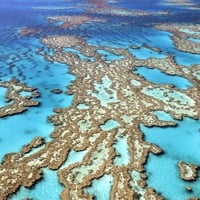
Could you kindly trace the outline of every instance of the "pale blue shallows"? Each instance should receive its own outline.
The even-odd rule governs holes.
[[[76,152],[78,151],[70,150],[70,152],[69,152],[66,160],[62,166],[61,168],[63,168],[67,167],[71,164],[78,163],[78,162],[82,162],[83,159],[86,154],[87,154],[88,150],[80,151]]]
[[[163,111],[154,111],[152,112],[155,116],[156,114],[156,116],[159,120],[166,121],[173,121],[173,119],[171,115],[170,114]]]
[[[200,43],[200,39],[190,37],[188,40],[196,43]]]
[[[84,192],[88,194],[92,194],[94,195],[96,200],[109,200],[110,198],[111,188],[113,184],[113,177],[110,175],[105,175],[101,177],[101,178],[93,180],[92,182],[92,186],[90,187],[85,188]]]
[[[163,196],[167,199],[173,200],[177,200],[177,196],[180,199],[185,199],[192,196],[200,196],[200,179],[198,178],[197,182],[191,183],[183,181],[179,177],[179,170],[177,164],[181,161],[200,165],[199,148],[200,150],[200,120],[195,120],[185,117],[183,121],[179,121],[177,127],[160,128],[156,127],[152,128],[148,128],[142,125],[140,127],[145,136],[145,139],[149,142],[154,143],[160,146],[164,150],[164,154],[159,156],[151,155],[146,166],[148,177],[148,185],[155,188],[157,191],[161,192]],[[185,185],[189,185],[193,190],[192,194],[188,193],[185,189]]]
[[[104,123],[106,124],[101,125],[100,128],[104,131],[109,131],[113,129],[118,127],[120,125],[118,121],[111,119],[108,120]]]
[[[141,67],[137,67],[133,72],[140,75],[140,76],[144,76],[145,79],[154,83],[159,84],[171,84],[175,86],[176,88],[183,89],[187,89],[191,86],[192,86],[191,82],[190,82],[185,78],[178,76],[174,76],[166,74],[158,69],[152,69],[142,66]]]
[[[5,98],[7,90],[6,88],[0,87],[0,107],[7,105],[6,101],[5,103]]]
[[[43,172],[43,179],[30,189],[22,187],[20,189],[17,193],[10,197],[9,200],[22,200],[25,198],[31,198],[35,200],[58,200],[62,199],[60,197],[61,192],[64,190],[64,186],[59,183],[58,177],[56,171],[53,171],[48,169],[44,169]]]
[[[116,143],[113,145],[117,154],[120,154],[116,157],[115,157],[114,161],[113,161],[115,165],[119,166],[128,165],[128,164],[130,161],[130,155],[128,143],[127,138],[127,136],[123,136],[125,137],[117,137],[116,139]]]

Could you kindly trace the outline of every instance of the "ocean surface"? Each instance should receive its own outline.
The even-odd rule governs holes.
[[[0,5],[0,82],[16,78],[22,82],[37,89],[41,95],[37,99],[41,105],[34,107],[30,107],[23,113],[0,118],[0,161],[3,162],[5,154],[12,152],[19,152],[22,147],[38,136],[43,137],[46,142],[51,140],[50,136],[55,126],[46,119],[54,114],[53,109],[57,107],[62,108],[71,107],[74,97],[65,93],[69,84],[76,79],[76,76],[69,73],[69,66],[61,63],[48,61],[37,51],[42,48],[44,52],[51,53],[49,49],[41,43],[41,38],[52,35],[73,35],[85,39],[87,43],[96,46],[107,46],[115,48],[124,48],[139,59],[155,58],[160,59],[166,58],[168,53],[172,54],[177,64],[189,68],[193,65],[200,65],[200,55],[192,53],[180,51],[174,45],[170,32],[154,29],[153,25],[157,23],[185,23],[196,24],[200,23],[200,0],[191,1],[196,9],[189,9],[184,5],[164,5],[168,1],[160,0],[151,1],[147,0],[131,0],[105,1],[111,6],[130,10],[134,9],[152,12],[167,11],[174,13],[168,16],[147,16],[143,17],[116,15],[97,13],[91,13],[87,15],[104,20],[110,23],[101,23],[90,22],[70,28],[62,29],[58,28],[59,24],[48,22],[47,17],[69,15],[74,16],[88,13],[83,9],[88,2],[83,0],[64,1],[54,0],[50,1],[38,0],[1,0]],[[146,141],[158,145],[166,153],[158,156],[150,154],[145,166],[148,186],[153,188],[161,194],[165,199],[174,200],[185,200],[190,197],[200,197],[200,178],[193,182],[186,182],[180,179],[177,163],[182,160],[200,166],[200,119],[194,119],[185,117],[181,120],[175,120],[167,113],[159,111],[155,115],[165,121],[176,121],[177,127],[150,127],[140,124],[140,128]],[[10,195],[9,200],[21,200],[27,197],[37,200],[47,199],[52,200],[59,200],[64,187],[59,181],[57,174],[57,170],[43,169],[43,179],[30,188],[20,187],[16,194]],[[131,72],[154,84],[172,84],[176,89],[185,91],[194,85],[191,81],[184,77],[166,74],[158,69],[151,69],[146,66],[138,66]],[[113,176],[106,174],[99,179],[94,179],[91,185],[84,189],[85,194],[93,194],[97,200],[109,200],[111,188],[113,184]],[[130,159],[128,148],[127,137],[117,138],[115,145],[115,150],[123,156],[115,158],[113,162],[117,166],[127,165]],[[82,161],[86,152],[71,150],[62,168],[74,163]],[[119,126],[118,121],[110,120],[101,126],[102,130],[109,131]],[[124,58],[102,50],[97,51],[109,61]],[[0,86],[0,107],[8,105],[5,101],[6,89]],[[34,32],[24,36],[19,31],[25,27],[36,28]],[[55,95],[51,90],[60,88],[63,92]],[[185,190],[187,184],[193,189],[191,193]],[[142,44],[158,48],[159,52],[153,50]],[[193,42],[200,43],[199,39],[188,38]],[[73,51],[83,59],[87,59],[78,52]],[[131,44],[141,48],[131,48]]]

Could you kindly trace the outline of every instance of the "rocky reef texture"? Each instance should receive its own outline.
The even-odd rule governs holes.
[[[19,30],[19,34],[22,36],[29,36],[36,33],[37,31],[35,28],[31,27],[23,27]]]
[[[167,6],[180,7],[185,8],[183,9],[194,10],[198,10],[200,9],[199,6],[196,1],[192,0],[182,0],[178,1],[174,0],[165,0],[159,3],[159,4]]]
[[[165,11],[155,12],[149,12],[141,10],[130,10],[123,8],[118,8],[110,6],[103,7],[99,6],[101,7],[88,7],[88,5],[85,9],[87,13],[92,13],[105,14],[105,15],[107,14],[115,16],[140,16],[138,17],[143,16],[162,15],[166,15],[168,14],[167,10],[165,13]]]
[[[73,36],[67,36],[69,37],[63,36],[48,36],[50,37],[43,38],[41,42],[51,48],[61,49],[64,48],[69,48],[74,46],[80,43],[83,45],[84,44],[84,43],[85,42],[80,39]],[[83,41],[83,44],[82,43]]]
[[[166,11],[161,11],[153,12],[141,10],[132,10],[124,8],[115,7],[110,4],[114,2],[105,0],[101,1],[93,0],[87,0],[86,3],[83,3],[82,6],[86,12],[86,13],[90,13],[103,14],[108,15],[106,14],[117,16],[141,16],[158,15],[166,15],[169,13]],[[117,3],[117,1],[115,2],[116,3]]]
[[[157,29],[171,32],[173,34],[171,37],[174,42],[175,45],[178,50],[182,51],[196,54],[200,54],[200,44],[199,42],[195,42],[195,38],[196,39],[200,39],[199,31],[200,32],[199,24],[194,25],[182,24],[163,24],[161,25],[157,25],[155,26]],[[194,40],[190,40],[193,39],[194,39]]]
[[[10,80],[12,81],[8,81],[0,82],[0,87],[8,88],[7,89],[7,90],[5,98],[5,106],[0,107],[0,118],[15,114],[20,113],[26,110],[27,110],[28,107],[33,106],[38,106],[39,104],[39,102],[34,100],[32,100],[32,98],[36,98],[40,96],[39,92],[34,88],[32,87],[30,87],[23,83],[19,82],[19,80],[15,79]],[[25,96],[21,95],[22,92],[27,92],[27,95]]]
[[[64,28],[69,28],[76,27],[83,24],[90,22],[99,22],[103,21],[96,18],[90,16],[84,15],[78,15],[74,16],[68,15],[64,15],[62,16],[51,16],[47,18],[49,21],[49,23],[60,23],[59,27],[63,29]]]
[[[28,153],[34,148],[36,148],[44,144],[45,144],[45,143],[44,139],[40,137],[37,137],[35,138],[28,144],[24,146],[23,145],[22,152],[23,153],[25,154]]]
[[[91,185],[92,179],[97,179],[107,174],[112,175],[114,181],[110,193],[110,198],[115,200],[139,198],[156,200],[163,199],[156,191],[148,186],[146,180],[147,178],[144,166],[150,153],[159,155],[164,152],[157,145],[146,142],[139,128],[139,124],[142,123],[147,127],[156,126],[175,126],[175,121],[163,121],[158,119],[152,112],[161,110],[171,114],[174,119],[182,119],[184,116],[196,118],[200,117],[200,108],[199,77],[195,75],[196,69],[200,70],[198,65],[187,69],[178,65],[170,55],[163,59],[150,58],[146,60],[136,59],[130,52],[125,49],[102,46],[98,47],[87,44],[85,40],[71,36],[66,35],[64,36],[50,36],[42,39],[43,44],[54,50],[53,55],[42,54],[48,61],[64,63],[70,66],[70,73],[75,74],[77,79],[68,86],[67,94],[74,95],[73,104],[68,108],[54,108],[55,114],[47,119],[54,124],[55,128],[51,135],[52,141],[43,143],[42,139],[38,139],[25,146],[20,153],[7,154],[0,166],[0,197],[4,200],[21,186],[29,187],[41,178],[42,168],[58,169],[59,180],[66,187],[60,196],[64,200],[78,200],[91,199],[94,197],[85,193],[84,188]],[[132,72],[134,68],[143,65],[160,69],[164,73],[180,75],[190,80],[194,85],[186,90],[177,89],[170,85],[157,85],[148,81]],[[122,155],[116,151],[115,144],[118,139],[126,137],[130,159],[126,164],[115,164],[114,159]],[[68,166],[62,166],[67,159],[70,150],[79,151],[87,150],[87,152],[82,161],[74,163]],[[103,50],[124,58],[108,61],[96,50]],[[78,54],[71,52],[66,52],[64,48],[72,48],[78,51],[86,57],[86,59],[81,59]],[[32,152],[32,148],[42,143],[43,147],[36,151]],[[114,123],[108,127],[109,121]],[[93,58],[92,62],[89,58]]]
[[[179,161],[178,166],[180,170],[180,176],[183,180],[188,181],[193,181],[197,179],[198,175],[198,166],[193,164],[189,164],[185,162],[180,162]]]
[[[61,89],[57,88],[50,91],[55,94],[59,94],[63,92]]]

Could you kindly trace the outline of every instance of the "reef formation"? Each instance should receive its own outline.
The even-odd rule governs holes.
[[[160,59],[156,58],[139,59],[132,55],[127,49],[104,46],[95,46],[88,44],[84,39],[69,35],[57,36],[59,35],[44,37],[41,42],[53,51],[53,55],[40,51],[46,60],[53,62],[59,62],[70,66],[70,73],[76,75],[76,80],[69,85],[66,91],[68,95],[74,95],[73,104],[68,108],[54,108],[55,114],[47,119],[54,124],[55,128],[51,135],[51,141],[46,142],[41,138],[36,138],[29,144],[25,145],[19,153],[6,154],[0,166],[0,197],[4,200],[17,191],[20,186],[30,187],[38,180],[42,178],[42,168],[57,169],[60,182],[66,187],[60,196],[64,200],[92,199],[93,195],[85,194],[84,189],[92,184],[92,180],[97,179],[107,174],[112,175],[113,179],[113,185],[111,190],[110,199],[133,199],[142,198],[147,200],[152,199],[165,199],[159,193],[147,185],[145,170],[144,166],[147,161],[149,153],[158,154],[165,153],[157,145],[146,142],[144,136],[139,127],[141,123],[148,127],[155,126],[163,127],[176,125],[175,121],[162,121],[152,112],[157,111],[164,111],[180,121],[183,117],[189,117],[197,119],[200,117],[200,95],[199,91],[200,75],[200,65],[195,65],[189,68],[178,65],[170,54],[165,58]],[[177,75],[188,79],[193,85],[186,90],[178,89],[166,84],[157,85],[133,73],[134,68],[145,65],[149,68],[157,68],[166,74]],[[34,97],[38,97],[38,92],[15,80],[8,82],[1,83],[1,86],[10,88],[6,96],[15,102],[1,109],[1,117],[20,112],[16,108],[21,112],[28,106],[37,105],[37,103],[30,101],[30,97],[23,98],[18,95],[20,91],[25,90],[32,92]],[[121,156],[114,145],[121,139],[126,140],[130,158],[128,162],[120,164],[115,161]],[[87,152],[82,161],[66,166],[62,166],[67,159],[70,150]],[[192,179],[196,179],[196,168],[180,162],[181,177],[187,180],[193,171],[195,175]],[[102,50],[124,58],[108,61],[97,50]],[[178,49],[184,49],[185,37],[179,42],[172,37]],[[79,55],[65,50],[69,47],[80,52],[87,59],[82,59]],[[193,46],[189,45],[188,51],[198,53]],[[38,151],[31,153],[33,149],[42,146]],[[156,28],[163,28],[163,25]]]
[[[5,81],[0,83],[0,87],[8,88],[5,96],[5,100],[7,104],[4,106],[0,107],[0,116],[1,118],[4,117],[11,115],[18,114],[16,113],[21,113],[26,110],[27,110],[27,107],[34,106],[38,106],[39,104],[39,102],[34,100],[30,100],[33,98],[36,98],[40,96],[39,92],[35,88],[27,86],[25,83],[20,83],[19,80],[15,79],[13,79],[9,81]],[[21,95],[22,92],[25,92],[26,95]]]
[[[159,146],[145,141],[144,135],[140,129],[140,124],[150,127],[157,126],[161,127],[176,126],[176,121],[165,121],[160,119],[155,115],[154,111],[163,111],[171,115],[173,119],[180,120],[184,117],[200,119],[200,64],[193,65],[189,68],[176,63],[174,56],[169,53],[165,58],[156,58],[140,59],[134,56],[128,49],[105,46],[94,46],[82,38],[71,35],[50,35],[41,39],[41,43],[52,51],[48,54],[43,48],[38,51],[47,61],[66,64],[70,69],[70,73],[75,75],[76,79],[67,88],[66,94],[74,96],[72,106],[65,108],[54,108],[55,114],[47,119],[54,124],[54,129],[51,135],[51,140],[47,142],[41,137],[34,138],[30,143],[23,146],[20,152],[5,155],[0,166],[0,200],[5,200],[17,191],[21,186],[30,187],[42,178],[42,169],[47,168],[58,171],[59,181],[66,187],[61,195],[61,200],[85,200],[93,199],[93,195],[85,193],[85,188],[91,185],[94,180],[110,174],[113,178],[113,182],[110,193],[110,200],[128,200],[132,199],[157,200],[165,199],[156,190],[148,186],[145,166],[150,153],[158,155],[166,153]],[[87,0],[82,9],[90,15],[67,15],[47,17],[48,23],[59,24],[59,29],[72,29],[86,23],[97,22],[105,22],[92,16],[92,14],[132,17],[159,16],[169,16],[169,11],[154,12],[139,10],[130,10],[107,5],[110,1]],[[39,97],[39,93],[34,87],[29,87],[18,80],[13,80],[1,82],[0,87],[8,88],[5,97],[7,103],[0,108],[0,118],[6,117],[23,112],[30,106],[38,106],[39,102],[31,99]],[[170,32],[173,41],[177,50],[196,54],[200,54],[200,44],[193,41],[200,38],[199,31],[199,25],[177,24],[165,24],[152,24],[154,28]],[[141,65],[151,69],[156,68],[165,74],[179,76],[189,80],[193,85],[186,89],[179,89],[170,84],[155,84],[132,72]],[[198,176],[198,166],[181,161],[177,165],[180,171],[180,177],[186,181],[195,181]],[[63,165],[68,158],[70,151],[86,151],[83,160],[67,166]],[[116,162],[123,156],[116,145],[122,139],[126,142],[129,159],[125,162]],[[172,0],[166,0],[163,4],[171,4],[184,6],[189,5],[190,9],[194,9],[194,4],[189,0],[176,1]],[[31,36],[39,31],[35,28],[24,27],[19,31],[20,37]],[[120,59],[108,60],[98,51],[103,51],[114,55]],[[144,44],[142,46],[160,54],[162,52],[159,48]],[[63,93],[61,89],[57,88],[50,91],[55,94]],[[135,45],[130,45],[131,49],[140,49]],[[70,49],[76,50],[79,54],[75,53]],[[186,186],[187,191],[192,190]],[[199,199],[194,197],[189,200]]]

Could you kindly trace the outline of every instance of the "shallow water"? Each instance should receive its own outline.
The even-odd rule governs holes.
[[[113,183],[113,177],[110,175],[104,175],[104,176],[98,179],[96,179],[93,181],[92,182],[92,186],[90,187],[85,188],[85,190],[84,190],[86,194],[93,194],[95,195],[95,199],[99,200],[101,199],[108,200],[110,199],[110,195],[111,187]]]
[[[153,115],[157,115],[156,116],[159,120],[168,121],[174,121],[171,115],[170,114],[163,111],[155,111],[151,113],[155,114]]]
[[[47,117],[53,114],[53,108],[58,107],[66,107],[70,105],[74,97],[63,93],[66,91],[66,87],[75,77],[68,73],[68,66],[56,62],[54,63],[47,62],[42,56],[37,54],[36,50],[41,47],[38,39],[27,40],[26,38],[15,42],[12,46],[6,46],[7,51],[5,51],[5,62],[2,61],[0,71],[2,81],[15,77],[29,86],[34,86],[39,92],[41,96],[35,100],[40,101],[40,105],[36,107],[30,107],[21,115],[16,115],[0,119],[1,141],[0,148],[1,146],[0,157],[0,161],[6,153],[19,151],[21,147],[31,141],[35,136],[43,136],[47,141],[50,140],[50,134],[53,130],[53,125],[47,122]],[[0,87],[1,94],[0,99],[1,104],[5,103],[3,93],[6,92],[4,88]],[[57,88],[61,89],[64,92],[56,95],[50,91]],[[11,63],[15,65],[10,70],[7,66]],[[11,144],[10,141],[12,139],[17,142]],[[22,92],[21,95],[25,95],[27,93]]]
[[[149,81],[158,84],[171,84],[175,86],[176,88],[183,89],[187,89],[193,85],[185,78],[178,76],[176,76],[168,75],[162,72],[158,69],[151,69],[147,67],[139,66],[141,67],[136,67],[133,72],[142,76]]]
[[[116,151],[116,152],[118,155],[119,156],[115,157],[114,161],[115,165],[120,166],[127,165],[130,161],[130,157],[129,148],[127,140],[127,139],[126,135],[125,137],[121,137],[120,139],[120,137],[116,138],[116,144],[113,145]]]
[[[21,200],[25,198],[31,198],[35,200],[48,199],[56,200],[60,200],[60,195],[62,191],[64,188],[58,181],[58,177],[56,173],[56,171],[53,171],[48,169],[44,169],[43,172],[43,176],[42,174],[43,179],[41,182],[39,179],[38,184],[37,184],[30,189],[29,188],[21,187],[20,189],[16,194],[9,198],[9,200]],[[54,192],[51,192],[52,191]]]
[[[193,42],[200,43],[200,39],[190,37],[188,40]]]
[[[68,155],[68,157],[64,164],[63,164],[61,168],[63,168],[70,165],[71,164],[78,163],[76,162],[81,162],[86,154],[87,154],[88,150],[81,151],[77,152],[73,150],[71,150]]]
[[[198,178],[196,182],[192,183],[183,181],[179,178],[179,169],[177,165],[179,161],[184,161],[189,163],[193,163],[200,164],[199,154],[198,154],[200,146],[200,121],[187,118],[182,121],[178,121],[177,127],[170,127],[162,128],[156,127],[152,128],[148,128],[142,125],[140,127],[145,136],[146,140],[149,142],[155,143],[163,149],[164,153],[163,155],[157,156],[151,155],[146,166],[147,173],[149,177],[148,180],[148,184],[156,189],[163,194],[166,199],[175,200],[179,197],[181,199],[185,199],[191,196],[200,196],[199,190],[200,184],[200,179]],[[185,185],[189,185],[193,190],[192,194],[188,193],[185,189]]]
[[[37,136],[41,136],[48,140],[50,139],[49,136],[53,129],[53,125],[47,122],[47,117],[53,114],[53,108],[58,107],[66,107],[70,105],[74,97],[64,93],[66,91],[66,87],[75,77],[67,73],[68,69],[66,65],[57,63],[53,64],[47,62],[40,56],[38,56],[34,63],[30,54],[30,59],[22,60],[24,59],[19,60],[16,64],[21,71],[22,69],[22,75],[18,78],[24,81],[29,85],[36,87],[42,96],[36,99],[40,102],[40,105],[36,107],[31,107],[22,115],[17,115],[0,119],[1,123],[0,122],[1,138],[2,138],[1,143],[0,159],[7,153],[20,150],[22,146],[30,142],[33,138]],[[62,89],[63,93],[59,94],[54,94],[50,91],[57,88]],[[12,74],[4,75],[2,79],[7,80],[11,76],[13,76],[15,72],[12,72]],[[10,145],[10,141],[11,138],[15,141],[19,141]],[[1,102],[4,103],[4,96],[1,96]],[[5,89],[1,89],[2,92],[5,92]]]
[[[146,48],[141,47],[143,48],[135,49],[130,49],[129,51],[138,58],[141,59],[147,59],[151,57],[158,58],[164,58],[167,56],[162,54]]]
[[[101,125],[100,128],[104,131],[109,131],[113,129],[118,127],[120,125],[118,121],[111,119],[108,120],[104,123],[106,124]]]

